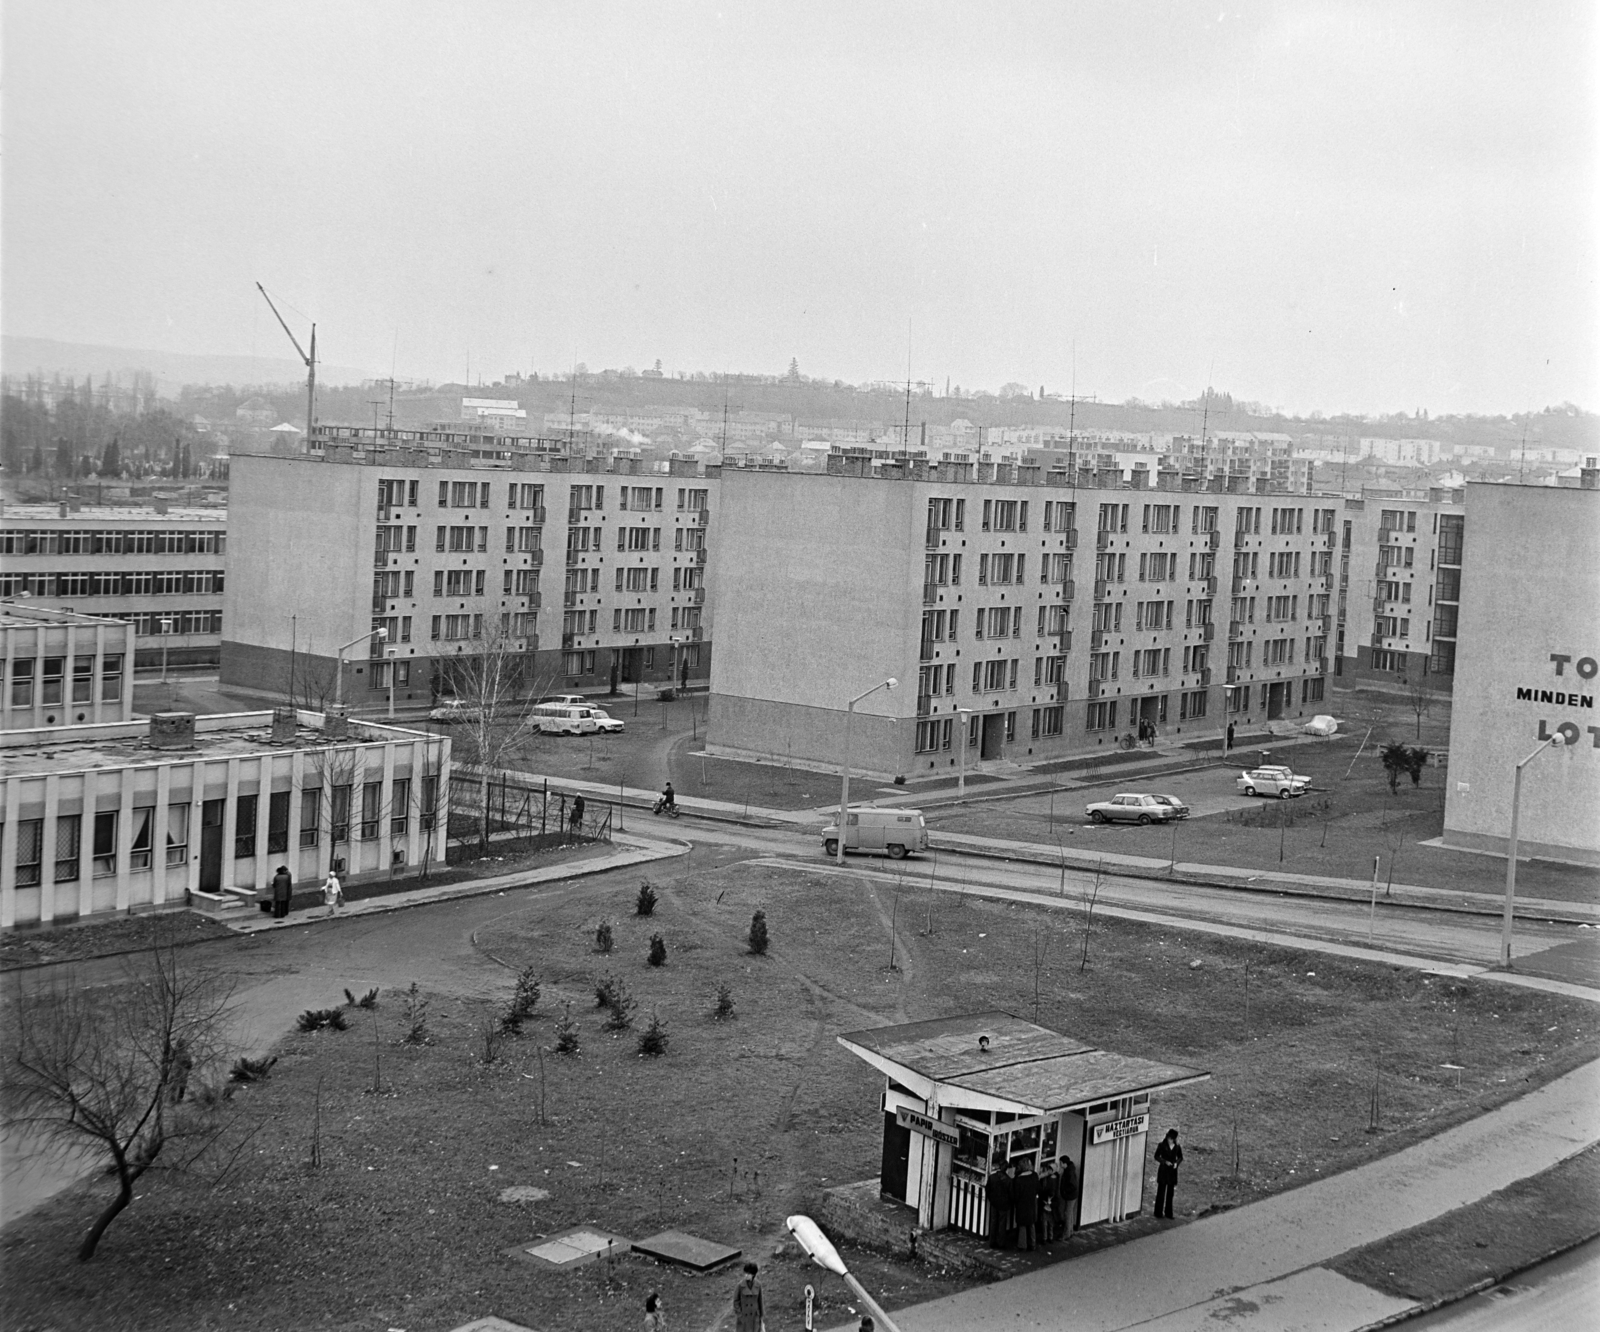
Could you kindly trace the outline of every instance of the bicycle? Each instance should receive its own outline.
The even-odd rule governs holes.
[[[665,813],[674,819],[680,818],[680,811],[675,802],[669,804],[664,797],[657,799],[652,808],[653,815],[659,815]]]

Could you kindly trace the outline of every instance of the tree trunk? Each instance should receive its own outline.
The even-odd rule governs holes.
[[[120,1184],[118,1192],[90,1228],[79,1248],[77,1257],[80,1262],[87,1262],[93,1257],[102,1236],[116,1217],[132,1202],[134,1185],[148,1167],[148,1161],[138,1165],[130,1165],[120,1159],[117,1163]],[[154,1159],[155,1152],[151,1152],[150,1159]]]

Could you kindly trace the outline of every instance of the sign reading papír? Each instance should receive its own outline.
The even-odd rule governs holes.
[[[936,1119],[902,1106],[896,1108],[896,1121],[901,1126],[945,1144],[953,1146],[959,1142],[959,1134],[954,1128]]]

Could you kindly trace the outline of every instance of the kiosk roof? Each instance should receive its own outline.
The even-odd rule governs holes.
[[[840,1042],[890,1075],[907,1081],[938,1082],[945,1090],[939,1099],[946,1104],[960,1104],[963,1091],[972,1094],[977,1104],[1009,1103],[1031,1113],[1049,1113],[1140,1092],[1176,1086],[1210,1077],[1204,1071],[1101,1050],[1000,1010],[863,1030],[838,1036]],[[980,1035],[988,1038],[988,1048],[979,1048]]]

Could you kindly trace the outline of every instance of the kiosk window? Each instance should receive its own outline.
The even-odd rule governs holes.
[[[1008,1158],[1008,1150],[1009,1134],[1002,1132],[994,1134],[991,1140],[990,1161],[992,1166],[996,1168],[1003,1168]]]
[[[1016,1155],[1028,1152],[1034,1152],[1039,1148],[1041,1135],[1041,1125],[1036,1124],[1017,1130],[1011,1134],[1011,1154]]]
[[[1044,1127],[1043,1131],[1041,1155],[1041,1160],[1052,1160],[1056,1159],[1059,1133],[1059,1120],[1051,1120]]]
[[[958,1131],[958,1142],[955,1149],[955,1161],[981,1171],[988,1155],[989,1135],[962,1125]]]

